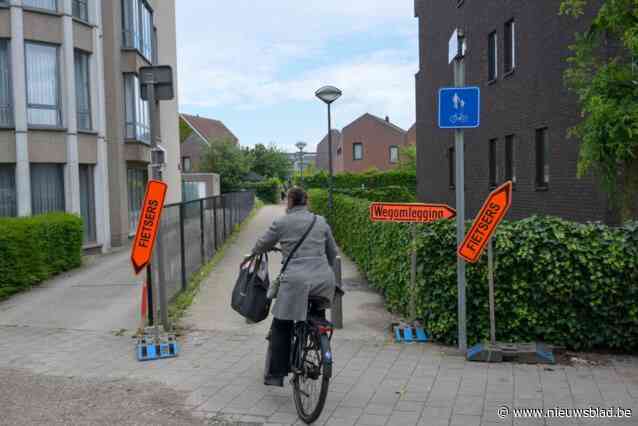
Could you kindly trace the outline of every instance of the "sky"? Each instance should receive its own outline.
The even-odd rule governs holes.
[[[333,128],[342,128],[366,112],[382,117],[389,116],[392,122],[407,130],[415,121],[414,75],[418,70],[418,27],[412,0],[178,0],[177,5],[178,71],[180,112],[199,115],[220,120],[239,138],[242,146],[274,143],[287,152],[295,151],[294,144],[299,141],[307,142],[310,152],[327,132],[327,107],[313,95],[323,85],[335,85],[343,91],[343,96],[333,106]]]

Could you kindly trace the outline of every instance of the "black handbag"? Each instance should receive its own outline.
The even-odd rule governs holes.
[[[237,280],[232,294],[231,307],[237,312],[244,317],[255,323],[262,321],[268,317],[270,309],[271,300],[267,298],[267,292],[270,284],[268,273],[268,255],[255,255],[245,260],[240,266],[239,276]]]

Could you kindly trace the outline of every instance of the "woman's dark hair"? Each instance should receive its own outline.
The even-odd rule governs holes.
[[[291,201],[291,207],[301,206],[305,206],[307,203],[307,194],[302,188],[298,187],[293,187],[288,190],[287,198]]]

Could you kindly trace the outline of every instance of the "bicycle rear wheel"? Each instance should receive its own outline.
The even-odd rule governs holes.
[[[320,339],[319,335],[315,333],[308,333],[303,346],[300,359],[300,371],[295,372],[293,380],[293,391],[295,404],[298,415],[305,423],[310,424],[316,420],[320,416],[325,404],[329,386],[330,374],[326,372],[326,364],[324,362]]]

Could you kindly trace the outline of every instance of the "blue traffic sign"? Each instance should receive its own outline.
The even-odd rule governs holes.
[[[439,92],[439,128],[448,129],[476,128],[480,126],[480,87],[463,87],[461,88],[442,88]]]

